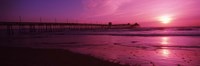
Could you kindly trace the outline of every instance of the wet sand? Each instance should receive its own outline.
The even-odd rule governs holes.
[[[41,49],[29,48],[11,47],[0,47],[0,53],[1,51],[0,59],[0,66],[123,66],[116,63],[112,63],[107,61],[105,61],[95,58],[91,56],[75,53],[71,52],[67,50],[57,49]]]
[[[0,66],[33,66],[92,66],[119,66],[123,65],[138,66],[200,66],[199,61],[200,63],[200,44],[200,40],[199,42],[200,37],[190,36],[153,36],[149,37],[145,36],[124,36],[102,35],[63,35],[61,32],[55,35],[19,35],[0,37],[1,41],[0,42],[0,46],[17,47],[27,47],[25,48],[1,48],[1,51],[3,55],[1,57],[1,62],[5,63]],[[41,49],[30,49],[32,48],[43,48]],[[94,59],[95,60],[90,60],[90,58]],[[71,64],[76,64],[74,65],[69,65]],[[114,63],[109,63],[112,62]]]

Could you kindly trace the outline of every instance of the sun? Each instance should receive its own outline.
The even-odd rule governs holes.
[[[159,17],[159,21],[161,21],[161,23],[166,24],[170,23],[172,20],[173,19],[169,16],[165,16],[167,15]]]

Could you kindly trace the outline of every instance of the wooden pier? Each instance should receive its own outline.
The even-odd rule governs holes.
[[[1,30],[2,28],[6,29],[7,34],[11,34],[9,35],[15,34],[13,33],[17,30],[19,32],[32,32],[30,33],[37,32],[55,32],[69,30],[95,30],[100,29],[98,30],[107,29],[121,29],[130,28],[133,26],[128,23],[129,24],[113,24],[110,22],[107,24],[96,24],[80,23],[57,23],[59,22],[55,23],[39,22],[0,22],[0,26]]]

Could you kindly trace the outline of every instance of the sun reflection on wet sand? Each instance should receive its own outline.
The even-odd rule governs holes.
[[[169,38],[167,37],[162,37],[161,39],[161,43],[162,45],[166,45],[169,44]]]
[[[164,57],[169,57],[170,53],[170,50],[168,49],[161,49],[160,51],[160,55]],[[161,45],[167,45],[171,42],[169,42],[169,37],[161,37]]]
[[[161,49],[163,50],[160,50],[161,55],[165,57],[169,57],[170,53],[170,50],[166,49]]]

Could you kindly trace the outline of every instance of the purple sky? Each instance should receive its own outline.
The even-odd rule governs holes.
[[[23,17],[22,18],[22,21],[36,21],[38,22],[41,16],[43,22],[52,22],[56,19],[61,22],[66,22],[70,20],[70,21],[77,22],[98,23],[106,23],[112,21],[110,22],[117,23],[132,23],[137,22],[141,24],[143,26],[200,26],[200,0],[1,0],[0,3],[0,15],[0,21],[19,21],[19,16]],[[170,16],[171,20],[169,24],[164,24],[159,21],[159,17],[166,16]]]

